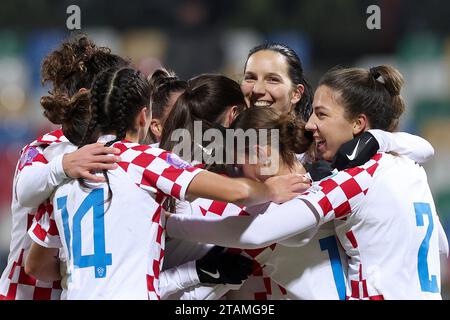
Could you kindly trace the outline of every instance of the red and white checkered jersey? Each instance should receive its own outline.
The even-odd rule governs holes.
[[[0,279],[0,300],[4,299],[13,300],[38,300],[59,299],[61,292],[60,282],[50,282],[50,283],[37,280],[24,272],[24,259],[27,255],[32,242],[27,233],[32,223],[33,217],[37,214],[41,215],[50,208],[45,203],[35,208],[22,206],[17,199],[16,186],[19,175],[25,167],[33,165],[43,165],[52,159],[47,159],[44,155],[44,150],[49,146],[63,142],[68,142],[60,129],[49,133],[45,134],[23,148],[16,169],[13,183],[12,202],[12,227],[10,249],[7,265]]]
[[[33,240],[47,247],[62,247],[68,259],[68,282],[67,299],[159,299],[159,288],[158,281],[164,254],[165,233],[163,228],[164,218],[160,204],[168,195],[183,200],[190,182],[201,169],[191,167],[176,156],[161,149],[124,141],[113,144],[120,152],[121,161],[118,169],[107,171],[113,198],[108,202],[108,187],[106,183],[92,185],[88,188],[83,187],[78,180],[68,181],[59,187],[52,198],[54,213],[51,217],[43,216],[31,229],[29,233]],[[55,229],[52,220],[54,220],[58,232],[51,232]]]
[[[349,258],[348,281],[348,289],[347,294],[349,299],[441,299],[440,290],[440,269],[438,235],[437,227],[439,223],[434,203],[423,168],[406,158],[379,153],[363,166],[345,170],[313,186],[307,194],[298,197],[309,201],[316,209],[322,222],[334,220],[336,233]]]
[[[335,236],[333,224],[325,224],[303,246],[286,246],[281,243],[260,249],[229,249],[229,251],[238,254],[242,254],[254,260],[254,269],[252,274],[237,291],[234,286],[229,286],[231,290],[226,295],[228,299],[274,300],[287,299],[345,299],[345,278],[347,269],[345,255]],[[198,216],[217,217],[248,215],[245,210],[233,204],[199,198],[189,204],[184,203],[176,209],[178,214],[190,214]],[[177,254],[193,253],[192,244],[189,250],[183,250]],[[223,295],[224,290],[215,289]],[[188,261],[186,256],[180,263]],[[199,243],[199,250],[204,250]],[[271,204],[270,207],[276,207],[276,204]]]

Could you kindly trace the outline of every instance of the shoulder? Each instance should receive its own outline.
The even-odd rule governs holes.
[[[123,142],[118,142],[112,145],[120,150],[120,156],[122,160],[121,162],[128,163],[132,163],[139,166],[146,167],[154,162],[169,165],[181,169],[190,168],[193,166],[176,155],[172,153],[162,149],[148,145],[143,145],[136,143],[125,142],[121,141]]]

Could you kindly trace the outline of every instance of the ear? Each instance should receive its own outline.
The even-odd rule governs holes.
[[[79,93],[83,93],[89,90],[86,88],[80,88],[78,91]]]
[[[293,91],[291,99],[291,102],[293,105],[299,102],[303,95],[305,89],[303,85],[299,84],[300,85],[296,85],[295,89]]]
[[[361,114],[354,120],[353,129],[353,136],[356,136],[369,129],[370,129],[370,125],[367,117],[365,114]]]
[[[231,125],[238,115],[238,108],[237,106],[233,106],[228,109],[223,126],[228,128]]]
[[[148,119],[148,109],[149,108],[145,107],[141,109],[138,115],[138,117],[137,119],[139,127],[146,127],[147,124],[150,119]]]
[[[161,137],[162,133],[162,124],[160,120],[161,119],[158,119],[152,118],[150,124],[150,129],[154,136],[155,136],[157,141],[159,141]]]

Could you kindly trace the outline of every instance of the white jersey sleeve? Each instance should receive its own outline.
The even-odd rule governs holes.
[[[26,207],[36,207],[48,198],[57,186],[63,182],[66,176],[62,167],[62,159],[63,155],[61,155],[46,164],[42,163],[26,167],[19,173],[16,187],[17,197],[20,204]]]
[[[38,210],[36,214],[33,219],[32,225],[28,231],[28,235],[30,236],[33,241],[42,246],[48,248],[62,248],[62,245],[57,226],[54,216],[53,206],[49,200],[47,200],[39,206]]]
[[[169,236],[177,238],[188,238],[192,241],[210,243],[227,247],[231,247],[249,249],[254,249],[267,246],[293,236],[306,230],[316,226],[318,222],[316,217],[305,203],[297,198],[286,203],[263,214],[254,217],[246,216],[234,216],[217,218],[179,215],[172,215],[167,221],[166,227]]]
[[[434,149],[428,141],[418,136],[402,132],[396,132],[392,133],[377,129],[368,130],[375,138],[378,142],[380,147],[379,152],[394,152],[398,154],[403,155],[415,161],[420,164],[427,162],[430,158],[434,156]]]
[[[174,154],[158,148],[153,148],[147,145],[141,145],[134,143],[116,143],[113,146],[121,150],[121,160],[118,164],[133,180],[137,186],[143,189],[157,194],[160,196],[172,196],[184,202],[187,189],[190,183],[195,176],[203,170],[192,166]],[[157,202],[161,201],[158,197]]]
[[[182,265],[174,267],[164,271],[160,275],[159,284],[161,299],[168,299],[170,295],[172,295],[177,292],[186,290],[189,288],[199,284],[199,279],[197,274],[195,265],[195,261],[191,261]]]

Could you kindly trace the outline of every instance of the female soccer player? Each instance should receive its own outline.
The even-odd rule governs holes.
[[[36,241],[29,253],[26,264],[26,271],[41,279],[60,279],[59,262],[52,256],[53,248],[62,248],[68,258],[70,279],[68,283],[67,299],[159,299],[159,274],[164,254],[164,232],[160,205],[166,197],[203,197],[241,204],[254,204],[269,201],[283,201],[294,196],[298,190],[305,187],[304,179],[298,175],[290,175],[264,183],[256,183],[247,179],[231,179],[191,167],[174,155],[157,148],[138,144],[147,136],[151,114],[149,109],[150,95],[149,84],[137,70],[126,67],[118,70],[110,69],[99,74],[91,90],[91,120],[80,146],[100,140],[122,151],[118,169],[103,172],[107,182],[102,184],[89,184],[82,180],[72,180],[60,186],[53,197],[54,217],[61,238],[48,237],[43,241],[30,232],[30,236]]]
[[[302,195],[260,215],[253,217],[228,217],[220,220],[178,215],[170,215],[166,225],[169,236],[184,238],[227,246],[236,246],[247,248],[263,246],[282,240],[329,221],[334,221],[336,233],[348,257],[347,299],[440,299],[440,276],[438,236],[439,221],[423,168],[407,158],[386,153],[378,153],[364,165],[342,171],[314,185]],[[369,129],[395,130],[405,106],[399,93],[404,79],[396,69],[386,66],[381,66],[366,70],[354,68],[331,70],[322,78],[316,91],[313,104],[314,112],[305,127],[313,133],[317,150],[325,160],[331,161],[341,145]]]
[[[0,279],[0,299],[14,300],[19,299],[58,299],[61,292],[59,282],[48,282],[37,280],[24,272],[25,259],[32,241],[26,234],[36,213],[41,213],[49,207],[42,203],[50,196],[47,190],[50,186],[55,187],[69,176],[74,178],[83,177],[100,181],[104,178],[91,175],[90,170],[115,168],[115,157],[104,157],[105,154],[114,153],[114,148],[109,148],[99,144],[91,145],[74,152],[64,155],[55,149],[51,151],[47,146],[66,145],[71,141],[80,142],[89,114],[86,104],[88,92],[83,88],[89,88],[95,75],[105,68],[125,65],[129,62],[116,55],[110,53],[108,48],[98,47],[83,35],[75,39],[62,43],[61,47],[49,54],[44,60],[42,66],[42,83],[49,82],[53,85],[49,96],[45,96],[41,100],[45,115],[51,122],[62,125],[62,129],[46,134],[23,148],[16,169],[13,185],[12,210],[12,226],[10,252],[7,265]],[[45,152],[54,154],[46,157]],[[59,159],[51,161],[54,156]]]

